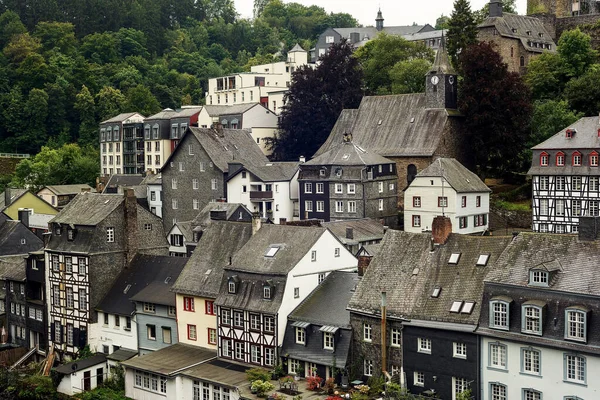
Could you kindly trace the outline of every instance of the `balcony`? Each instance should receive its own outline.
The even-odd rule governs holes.
[[[250,191],[250,200],[258,200],[256,201],[268,200],[273,198],[273,191]]]

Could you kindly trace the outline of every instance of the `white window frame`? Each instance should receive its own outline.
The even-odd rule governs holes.
[[[348,205],[347,203],[348,209],[348,213],[356,213],[356,201],[348,201]]]
[[[312,183],[305,183],[304,186],[304,192],[307,193],[312,193]]]
[[[306,332],[305,328],[297,327],[295,327],[295,342],[298,344],[305,345],[306,343]]]
[[[347,194],[356,194],[356,185],[353,183],[348,183],[347,186]]]
[[[583,342],[587,342],[587,312],[577,309],[571,309],[565,309],[565,331],[564,335],[565,339]]]
[[[453,342],[453,357],[456,358],[467,359],[467,346],[465,343],[459,342]]]
[[[344,205],[343,201],[339,201],[339,200],[335,202],[335,212],[338,213],[343,213],[344,209]]]
[[[394,347],[400,347],[401,345],[401,330],[397,328],[392,328],[391,331],[391,346]]]
[[[324,192],[324,184],[322,183],[316,183],[316,193],[319,194],[323,194]]]
[[[507,330],[509,329],[510,305],[508,302],[500,300],[491,300],[489,304],[490,308],[490,319],[489,324],[490,328],[496,329]],[[500,308],[504,308],[503,310]]]
[[[504,370],[508,369],[507,368],[507,345],[497,342],[488,344],[488,368]]]
[[[535,375],[541,375],[541,351],[530,347],[525,348],[521,348],[521,373]]]
[[[106,230],[106,239],[107,243],[113,243],[115,238],[114,231],[114,227],[107,227]]]
[[[343,185],[340,183],[336,183],[335,186],[335,193],[338,194],[343,194]]]
[[[564,353],[564,378],[565,382],[569,382],[581,384],[586,384],[587,366],[586,359],[587,358],[579,354]]]
[[[521,331],[524,333],[538,335],[542,336],[542,328],[543,324],[542,315],[542,308],[538,306],[529,304],[522,305],[522,310],[521,314],[522,318],[522,322]]]
[[[308,212],[313,212],[313,202],[309,200],[305,200],[305,211]]]
[[[316,201],[316,212],[324,212],[324,201]]]
[[[334,345],[335,341],[334,337],[334,333],[330,332],[323,332],[323,348],[327,350],[334,350]]]
[[[363,341],[366,342],[372,342],[372,325],[370,324],[364,323],[363,326]]]
[[[432,344],[431,340],[432,339],[419,337],[418,340],[418,344],[417,348],[419,353],[422,353],[431,354],[432,348]]]
[[[419,371],[415,371],[413,375],[413,385],[415,386],[424,387],[425,381],[425,375],[424,373]]]

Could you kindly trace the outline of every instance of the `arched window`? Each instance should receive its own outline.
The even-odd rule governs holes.
[[[410,186],[411,183],[415,178],[417,174],[417,167],[413,164],[409,164],[407,168],[407,182]]]
[[[596,151],[592,151],[589,156],[589,165],[593,167],[598,167],[599,156],[597,152]]]
[[[582,158],[581,153],[577,151],[573,153],[572,158],[572,165],[575,166],[581,166]]]
[[[564,166],[565,164],[565,154],[562,152],[558,152],[556,156],[556,165],[559,166]]]
[[[549,158],[549,157],[548,153],[544,152],[543,151],[540,155],[540,165],[543,166],[548,166]]]
[[[512,46],[510,50],[511,57],[514,57],[514,49]]]
[[[523,67],[525,66],[525,61],[524,56],[520,56],[520,66]]]

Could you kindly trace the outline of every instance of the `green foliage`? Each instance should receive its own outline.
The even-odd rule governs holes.
[[[395,64],[390,71],[389,74],[392,86],[392,94],[417,93],[421,93],[425,92],[425,81],[424,77],[431,67],[432,64],[427,60],[418,58],[410,60],[402,61]]]
[[[117,390],[107,387],[103,386],[93,390],[80,393],[73,397],[80,400],[128,400],[124,393],[124,390]]]
[[[257,368],[253,368],[246,370],[246,374],[248,381],[252,383],[253,382],[258,380],[263,381],[269,381],[271,378],[271,372],[265,369],[256,367]]]
[[[598,85],[600,77],[600,66],[596,64],[595,68],[591,68],[581,76],[578,77],[569,81],[565,88],[564,95],[572,109],[579,111],[588,116],[597,115],[600,108],[600,85]]]
[[[473,399],[472,390],[470,389],[468,389],[464,391],[458,394],[457,393],[456,400],[471,400]]]
[[[381,32],[375,39],[369,41],[355,52],[355,56],[359,61],[364,73],[364,80],[367,91],[374,94],[388,94],[392,93],[392,89],[391,72],[393,67],[399,63],[412,60],[424,60],[429,62],[433,62],[434,55],[432,50],[424,45],[422,42],[410,42],[400,36],[390,35]],[[423,75],[421,80],[424,82]]]
[[[574,122],[583,116],[583,114],[572,111],[569,106],[566,100],[546,100],[544,101],[536,101],[534,104],[531,124],[532,132],[530,139],[527,145],[528,148],[540,143],[544,141]]]
[[[532,59],[528,65],[527,72],[524,78],[526,82],[531,89],[532,95],[535,99],[552,99],[561,95],[567,80],[564,74],[563,63],[561,56],[557,53],[544,52],[540,55]]]
[[[597,61],[597,55],[596,51],[592,49],[590,36],[580,31],[579,28],[573,30],[564,32],[561,36],[558,43],[558,53],[563,63],[564,73],[569,77],[574,77],[581,76],[589,67],[593,63]]]
[[[459,62],[458,55],[469,46],[477,42],[477,24],[468,0],[455,0],[454,7],[448,22],[447,43],[449,56],[453,65],[458,71],[462,71],[461,66]]]
[[[252,381],[251,386],[251,390],[256,393],[257,397],[262,397],[268,392],[274,389],[275,388],[273,384],[267,380],[265,381],[259,379],[259,380]]]
[[[449,22],[450,18],[449,17],[442,14],[441,16],[436,19],[435,28],[437,30],[449,29]]]

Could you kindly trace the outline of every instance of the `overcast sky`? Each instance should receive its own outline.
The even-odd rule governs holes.
[[[365,26],[374,25],[378,7],[382,10],[385,26],[410,25],[414,22],[421,24],[429,23],[434,26],[436,18],[442,14],[449,15],[453,8],[453,0],[377,0],[373,1],[367,0],[283,0],[284,3],[295,2],[308,6],[315,4],[322,7],[328,12],[345,12],[350,14]],[[243,17],[251,19],[254,0],[234,0],[237,12]],[[471,6],[472,10],[480,9],[490,0],[471,0]],[[526,10],[526,0],[517,0],[517,10],[519,14],[524,14]]]

